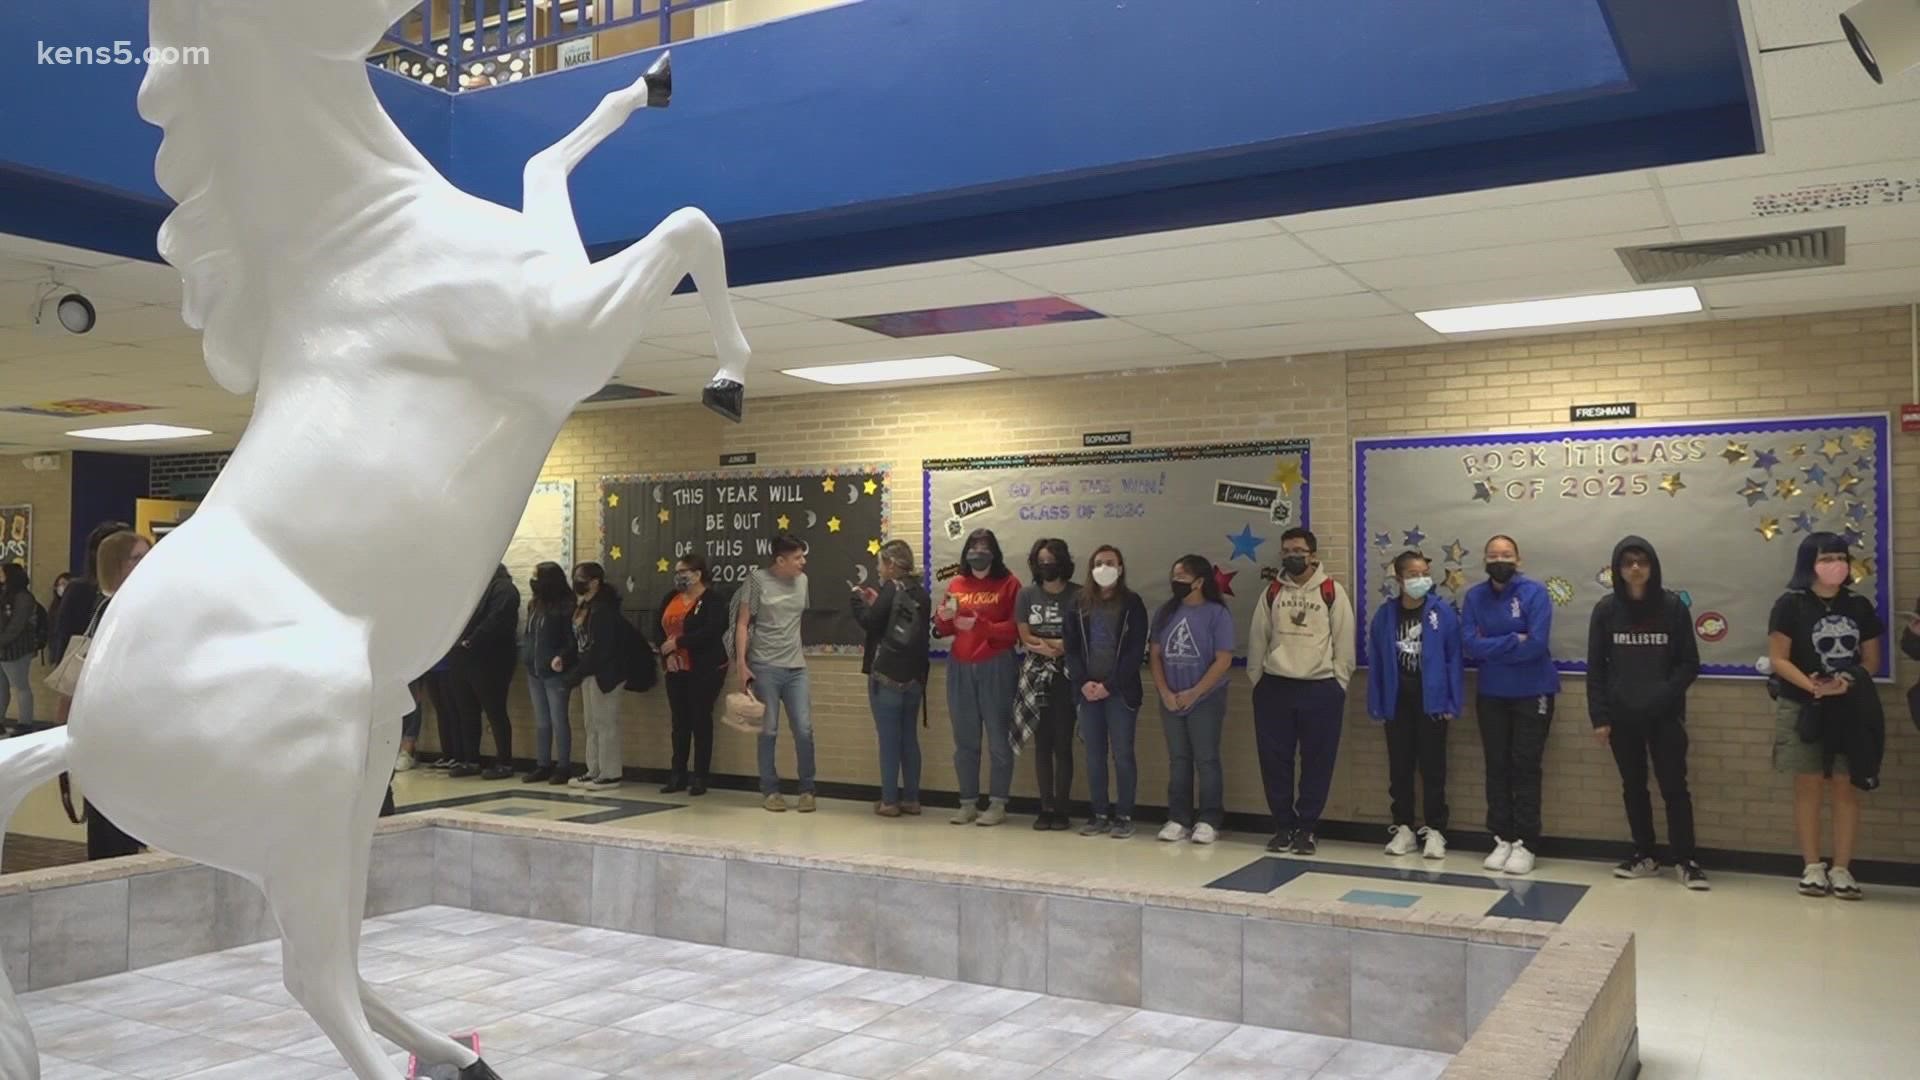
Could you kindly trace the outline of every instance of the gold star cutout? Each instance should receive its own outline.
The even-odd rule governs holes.
[[[877,539],[870,539],[867,548],[868,553],[872,555],[879,555],[881,548],[881,542]]]
[[[1768,518],[1762,520],[1755,530],[1767,541],[1774,539],[1781,531],[1779,520],[1774,518]]]
[[[1299,462],[1295,457],[1279,459],[1272,477],[1272,482],[1281,488],[1282,494],[1291,494],[1292,488],[1304,482]]]
[[[663,557],[657,560],[656,569],[658,573],[667,573],[670,569],[670,564],[668,559]]]
[[[1730,464],[1736,464],[1745,460],[1748,455],[1748,446],[1744,443],[1729,441],[1727,448],[1719,454]]]
[[[1791,477],[1778,479],[1775,486],[1775,493],[1778,498],[1788,499],[1800,496],[1802,489]]]
[[[823,492],[834,492],[836,487],[835,479],[829,476],[822,480],[822,488]]]
[[[1457,592],[1465,586],[1465,576],[1460,568],[1450,568],[1444,576],[1442,584],[1447,590]]]
[[[1789,452],[1790,456],[1796,459],[1805,456],[1807,452],[1807,448],[1805,444],[1796,444],[1791,447]]]
[[[1812,506],[1817,514],[1824,515],[1832,510],[1836,504],[1836,500],[1826,493],[1822,492],[1813,499]]]
[[[1874,575],[1876,568],[1874,559],[1870,558],[1852,560],[1852,583],[1857,584]]]
[[[658,513],[657,517],[660,523],[665,524],[669,522],[671,516],[669,510],[663,507]]]
[[[863,485],[863,492],[868,495],[873,495],[877,494],[878,486],[876,479],[868,478]]]
[[[1871,432],[1856,432],[1851,437],[1851,442],[1855,449],[1864,452],[1870,452],[1874,445],[1874,438]]]
[[[615,546],[610,549],[610,555],[611,559],[617,561],[623,559],[623,550],[620,546]]]
[[[1675,498],[1679,491],[1688,487],[1682,482],[1680,472],[1664,476],[1658,487]]]
[[[1840,439],[1836,437],[1829,437],[1821,444],[1820,454],[1828,458],[1830,462],[1834,460],[1844,452],[1844,447]]]
[[[829,519],[828,523],[829,531],[833,533],[837,533],[841,530],[842,524],[841,520],[836,516]]]
[[[1850,471],[1841,475],[1835,482],[1838,490],[1842,493],[1851,493],[1862,481]]]
[[[777,527],[782,531],[788,530],[791,524],[791,520],[786,514],[781,514],[776,520]]]
[[[610,493],[607,498],[607,505],[611,508],[617,508],[620,504],[620,496],[616,493]]]

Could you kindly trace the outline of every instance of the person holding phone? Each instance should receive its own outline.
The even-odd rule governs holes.
[[[955,747],[954,761],[961,804],[951,824],[994,826],[1004,823],[1015,758],[1010,737],[1018,664],[1012,651],[1017,639],[1015,608],[1022,582],[1007,568],[998,538],[990,529],[979,529],[969,535],[963,547],[964,573],[949,580],[935,615],[935,635],[949,639],[948,703]],[[984,816],[978,808],[980,759],[983,741],[990,758],[990,802]]]

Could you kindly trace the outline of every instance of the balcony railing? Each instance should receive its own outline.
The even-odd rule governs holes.
[[[501,85],[613,55],[694,37],[696,10],[723,4],[729,0],[428,0],[390,29],[368,61],[421,83],[454,92]]]

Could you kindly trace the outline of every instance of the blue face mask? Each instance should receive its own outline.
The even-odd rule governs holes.
[[[1404,594],[1417,600],[1422,599],[1433,589],[1433,580],[1427,576],[1413,578],[1407,579],[1401,583],[1401,588]]]

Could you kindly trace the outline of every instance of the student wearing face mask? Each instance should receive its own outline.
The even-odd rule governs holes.
[[[1520,573],[1520,550],[1514,538],[1496,534],[1483,549],[1488,580],[1472,587],[1465,596],[1463,626],[1465,657],[1479,663],[1476,705],[1486,764],[1488,827],[1496,842],[1483,867],[1520,876],[1533,870],[1541,831],[1542,775],[1547,736],[1561,682],[1549,649],[1553,603],[1544,586]]]
[[[1848,589],[1853,566],[1846,537],[1821,531],[1803,538],[1787,591],[1776,601],[1769,618],[1769,656],[1777,698],[1772,757],[1775,772],[1793,775],[1796,834],[1805,866],[1798,890],[1804,895],[1859,900],[1863,894],[1850,869],[1862,809],[1854,779],[1877,775],[1878,760],[1855,760],[1856,756],[1877,755],[1878,746],[1828,738],[1827,721],[1845,713],[1857,687],[1864,696],[1876,694],[1871,680],[1881,661],[1885,627],[1871,600]],[[1821,806],[1826,792],[1830,792],[1834,851],[1830,870],[1821,857]]]
[[[1149,621],[1143,600],[1127,587],[1123,554],[1111,545],[1098,548],[1093,555],[1089,581],[1078,597],[1072,617],[1067,622],[1064,642],[1069,679],[1078,693],[1079,732],[1087,749],[1087,774],[1093,817],[1081,831],[1082,836],[1108,835],[1125,840],[1134,834],[1132,819],[1137,789],[1137,764],[1134,750],[1137,716],[1144,697],[1141,673],[1147,650]],[[1110,753],[1115,776],[1114,801],[1108,802],[1107,773]]]
[[[1347,686],[1357,662],[1354,608],[1344,589],[1317,566],[1317,538],[1306,528],[1291,528],[1281,536],[1282,570],[1257,604],[1249,633],[1248,672],[1254,685],[1253,708],[1261,773],[1276,831],[1266,850],[1311,856],[1318,850],[1315,832],[1329,795],[1342,729]],[[1300,774],[1297,796],[1293,782],[1297,754]]]
[[[1006,567],[1000,543],[991,529],[973,531],[963,546],[964,573],[950,580],[935,614],[934,633],[949,639],[948,703],[955,747],[954,761],[961,805],[951,824],[997,826],[1005,821],[1014,760],[1011,732],[1018,663],[1012,651],[1017,638],[1015,607],[1022,582]],[[984,816],[978,808],[980,759],[983,742],[990,758],[990,802]]]
[[[851,597],[852,612],[865,629],[862,670],[868,679],[868,697],[878,736],[882,797],[874,812],[885,818],[921,815],[920,790],[922,763],[918,726],[922,721],[929,670],[930,601],[920,575],[916,573],[912,550],[904,541],[890,540],[879,549],[879,587],[859,586]]]
[[[1444,859],[1449,812],[1446,796],[1447,735],[1449,727],[1464,705],[1464,671],[1459,620],[1451,604],[1434,595],[1429,561],[1421,552],[1409,550],[1396,557],[1393,564],[1399,596],[1383,603],[1373,616],[1368,635],[1368,715],[1384,725],[1388,742],[1392,823],[1386,854],[1399,857],[1422,849],[1425,858]],[[1414,797],[1416,769],[1424,792],[1424,826],[1415,833]]]
[[[1016,626],[1025,651],[1019,677],[1014,710],[1015,744],[1023,744],[1030,732],[1034,742],[1034,763],[1041,810],[1033,827],[1036,831],[1063,831],[1070,827],[1068,808],[1073,771],[1073,743],[1078,701],[1066,671],[1064,640],[1066,623],[1071,617],[1081,587],[1073,581],[1074,563],[1065,540],[1048,538],[1036,541],[1027,560],[1034,582],[1021,589],[1016,606]]]
[[[621,596],[606,578],[604,567],[596,562],[583,562],[573,570],[573,588],[578,600],[573,618],[578,662],[562,676],[567,686],[581,688],[586,732],[586,774],[568,780],[569,785],[590,790],[611,790],[620,787],[624,775],[622,741],[619,722],[623,677],[618,649],[622,634]]]
[[[1150,664],[1160,701],[1169,762],[1168,821],[1159,834],[1160,841],[1212,844],[1224,822],[1224,789],[1221,743],[1227,700],[1227,685],[1235,650],[1235,628],[1209,559],[1192,553],[1174,563],[1170,573],[1170,598],[1155,614],[1151,629]],[[1198,781],[1199,813],[1195,820],[1195,777]]]
[[[727,602],[711,593],[710,569],[702,555],[690,554],[677,561],[674,570],[674,591],[661,601],[659,653],[665,673],[664,681],[671,714],[672,772],[661,793],[671,794],[686,791],[694,797],[706,794],[712,754],[714,708],[725,682],[728,666],[724,642],[727,625]]]

